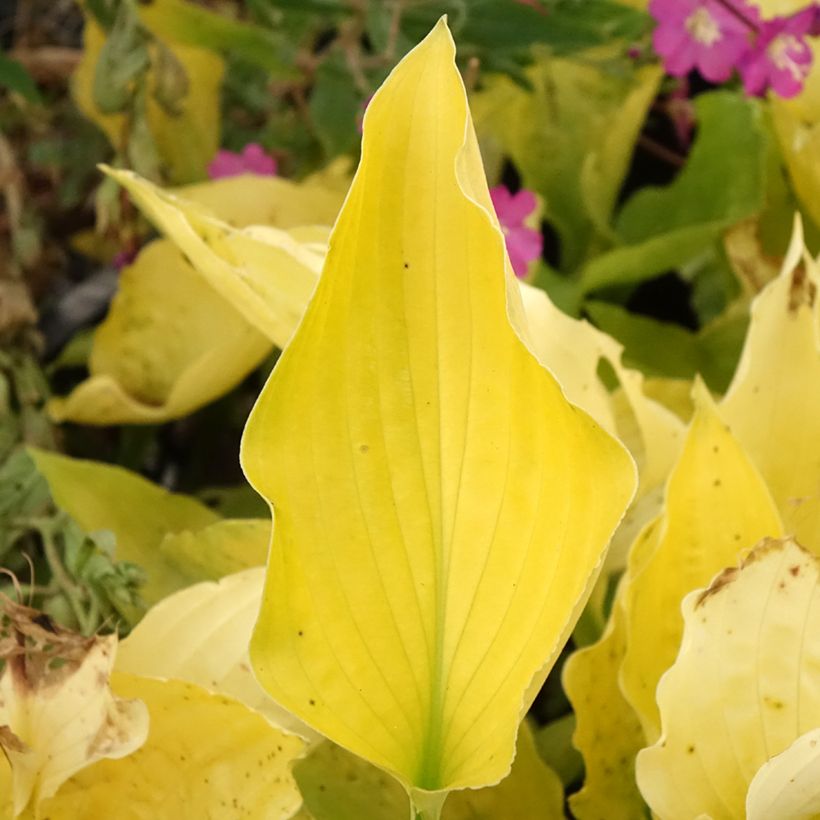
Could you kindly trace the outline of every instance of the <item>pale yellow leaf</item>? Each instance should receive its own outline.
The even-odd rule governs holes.
[[[518,723],[553,662],[588,595],[608,541],[634,490],[634,468],[624,449],[564,398],[558,385],[522,344],[506,316],[522,313],[517,288],[508,271],[503,235],[494,219],[449,32],[443,22],[398,65],[367,108],[361,165],[335,228],[324,273],[298,331],[281,358],[251,416],[243,439],[242,462],[250,481],[277,509],[263,606],[250,649],[259,680],[278,702],[341,745],[396,775],[411,792],[417,808],[436,817],[447,789],[494,784],[509,771]]]
[[[0,676],[0,749],[9,761],[14,817],[28,808],[31,816],[38,816],[40,804],[55,793],[65,781],[84,768],[103,758],[119,758],[130,754],[145,742],[148,731],[148,713],[141,701],[115,697],[108,685],[117,645],[116,636],[85,638],[62,629],[34,610],[0,599],[0,661],[4,662]]]
[[[107,173],[125,187],[143,212],[181,251],[208,283],[250,323],[279,347],[285,347],[301,317],[314,288],[325,257],[324,229],[312,228],[307,236],[302,228],[289,232],[275,227],[260,225],[237,229],[217,218],[206,205],[162,190],[132,172],[107,168]],[[198,196],[203,199],[203,190],[211,190],[201,185]]]
[[[655,692],[660,677],[677,657],[683,626],[679,605],[688,592],[707,583],[721,568],[735,563],[742,550],[747,550],[762,538],[780,536],[782,529],[777,510],[758,472],[722,420],[706,388],[698,381],[694,391],[696,410],[683,450],[667,484],[661,531],[657,546],[640,570],[631,574],[624,598],[627,646],[621,673],[621,681],[625,695],[639,716],[648,741],[654,743],[660,731]]]
[[[657,744],[640,752],[637,762],[637,778],[642,794],[659,820],[689,820],[703,813],[716,820],[743,819],[748,788],[763,764],[788,749],[801,736],[820,724],[820,689],[817,685],[817,671],[820,666],[820,569],[817,558],[789,539],[763,541],[739,567],[723,571],[707,589],[688,594],[683,604],[684,634],[679,655],[657,689],[663,732]]]
[[[624,367],[621,361],[623,348],[619,343],[584,320],[577,320],[565,314],[552,303],[544,291],[522,283],[521,293],[532,352],[555,376],[569,400],[586,411],[606,430],[624,441],[638,464],[641,481],[641,495],[663,483],[679,450],[683,437],[684,425],[676,415],[646,395],[643,376],[639,371]],[[598,374],[602,361],[612,367],[621,389],[613,396]]]
[[[792,533],[807,547],[820,552],[820,443],[820,324],[817,291],[820,280],[817,265],[805,255],[799,221],[781,273],[755,300],[751,309],[751,323],[741,358],[733,381],[721,405],[721,414],[758,467],[778,506],[787,532]]]
[[[144,746],[123,760],[98,762],[69,780],[52,799],[43,804],[43,816],[53,820],[77,820],[81,818],[115,818],[119,820],[199,820],[206,817],[221,820],[283,820],[293,817],[302,801],[289,769],[292,763],[303,751],[303,740],[275,729],[260,715],[228,696],[211,694],[191,683],[174,680],[164,681],[117,673],[113,677],[115,691],[129,697],[137,697],[146,703],[150,714],[150,733]]]
[[[758,770],[748,790],[746,801],[746,820],[771,820],[776,817],[785,820],[815,820],[820,814],[820,728],[815,728],[799,737],[784,751],[769,760]]]
[[[348,176],[343,190],[333,189],[318,182],[307,181],[300,183],[278,177],[245,174],[237,176],[213,180],[183,187],[171,192],[182,199],[198,203],[208,209],[219,219],[236,228],[242,228],[254,225],[264,225],[286,230],[306,226],[331,226],[335,220],[350,181]]]
[[[95,332],[89,363],[90,377],[75,388],[68,397],[52,400],[48,410],[55,420],[87,424],[160,423],[187,415],[231,390],[269,354],[272,342],[252,326],[195,271],[171,242],[163,240],[150,243],[121,274],[119,288],[107,316]]]
[[[161,552],[160,545],[168,533],[199,530],[220,520],[218,515],[193,498],[171,493],[136,474],[117,466],[72,458],[54,453],[31,449],[37,468],[45,476],[56,505],[70,516],[87,532],[110,529],[116,537],[116,559],[133,562],[141,566],[147,573],[147,583],[139,590],[147,603],[152,603],[197,579],[182,571]]]
[[[213,693],[229,695],[265,717],[271,724],[310,739],[316,739],[316,734],[270,699],[254,678],[248,657],[248,646],[261,601],[265,567],[259,566],[224,578],[217,583],[207,582],[194,585],[167,597],[149,611],[119,648],[116,670],[142,676],[183,680],[193,683]]]

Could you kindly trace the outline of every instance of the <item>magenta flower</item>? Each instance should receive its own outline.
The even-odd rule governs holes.
[[[758,11],[743,0],[650,0],[649,11],[658,23],[653,34],[653,45],[657,53],[663,58],[666,71],[673,76],[684,76],[695,68],[708,81],[718,83],[726,81],[742,56],[747,52],[759,15]]]
[[[264,176],[276,176],[277,166],[276,159],[268,155],[258,143],[248,143],[240,154],[222,149],[218,151],[208,167],[209,178],[216,179],[235,176],[248,173]]]
[[[543,238],[540,232],[525,225],[524,220],[536,210],[537,202],[534,192],[524,189],[513,195],[505,186],[501,185],[490,189],[490,195],[506,241],[506,246],[515,275],[520,278],[526,276],[530,262],[540,257],[543,249]]]
[[[760,23],[758,37],[754,46],[741,60],[738,66],[746,93],[753,96],[763,95],[770,88],[781,97],[788,98],[796,96],[801,91],[812,64],[813,53],[805,38],[814,28],[817,10],[811,6],[789,17],[777,17]]]

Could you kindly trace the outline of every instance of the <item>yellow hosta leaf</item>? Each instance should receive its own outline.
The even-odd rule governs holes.
[[[314,748],[307,757],[295,764],[294,775],[304,798],[306,808],[315,820],[393,820],[409,816],[409,806],[407,794],[396,781],[377,768],[332,743],[326,742]],[[505,817],[520,820],[556,820],[563,817],[563,788],[557,775],[539,757],[531,730],[525,720],[519,732],[516,755],[509,775],[497,785],[477,790],[467,790],[453,794],[444,807],[441,820],[500,820]]]
[[[254,678],[248,657],[248,645],[261,602],[265,568],[260,566],[224,578],[217,583],[199,583],[169,596],[153,607],[120,646],[116,670],[137,675],[185,680],[214,693],[229,695],[265,717],[271,724],[311,739],[317,737],[307,727],[271,700]]]
[[[236,229],[219,219],[204,205],[162,190],[129,171],[106,169],[108,173],[128,190],[135,202],[160,231],[172,240],[207,282],[250,323],[280,347],[284,347],[301,318],[324,261],[326,229],[313,228],[306,234],[304,229],[295,229],[292,233],[269,226],[254,226]]]
[[[288,229],[311,225],[320,226],[333,224],[340,209],[349,180],[342,190],[333,189],[319,182],[307,181],[300,183],[277,177],[246,174],[239,176],[224,178],[182,187],[172,192],[182,199],[198,203],[208,209],[221,220],[236,228],[242,228],[254,225],[263,225],[284,229]]]
[[[115,636],[85,638],[62,629],[34,610],[0,599],[0,661],[4,662],[0,676],[0,749],[10,763],[10,785],[13,796],[13,817],[30,807],[31,816],[37,815],[41,803],[53,795],[68,778],[102,758],[118,758],[130,754],[145,742],[148,731],[148,715],[145,707],[139,700],[124,700],[113,695],[108,684],[118,641]]]
[[[175,43],[171,45],[174,56],[184,69],[188,85],[188,92],[180,102],[181,112],[174,116],[164,110],[149,92],[145,114],[151,135],[171,181],[180,184],[205,178],[208,164],[218,149],[220,140],[220,92],[225,63],[221,57],[211,51]],[[86,15],[81,62],[72,77],[72,94],[79,109],[104,132],[116,150],[122,151],[127,122],[125,114],[105,114],[98,109],[94,100],[94,75],[106,36],[90,15]],[[148,88],[153,89],[156,82],[156,71],[151,67],[148,74]]]
[[[707,583],[721,568],[735,563],[741,550],[747,549],[763,537],[781,535],[781,526],[776,508],[758,472],[721,419],[705,387],[699,381],[695,388],[696,411],[681,454],[667,485],[662,530],[657,546],[640,570],[631,574],[624,598],[627,647],[622,669],[621,680],[625,695],[639,716],[648,741],[653,743],[661,730],[654,692],[662,674],[673,663],[678,651],[683,628],[679,605],[688,592]]]
[[[638,754],[637,781],[645,799],[660,820],[690,820],[704,813],[714,820],[744,819],[747,789],[763,763],[789,748],[799,736],[817,727],[820,720],[820,690],[817,686],[817,670],[820,663],[820,570],[817,558],[789,540],[762,542],[739,567],[722,572],[706,591],[691,592],[683,602],[684,635],[679,656],[662,681],[657,691],[663,729],[659,742]]]
[[[817,291],[820,279],[817,265],[804,255],[802,232],[798,224],[780,276],[768,285],[755,300],[751,309],[751,324],[735,377],[721,405],[721,414],[757,465],[779,508],[787,532],[793,533],[808,548],[820,551],[820,421],[820,347]]]
[[[159,550],[166,559],[188,577],[197,580],[216,580],[252,567],[260,567],[265,564],[270,540],[271,522],[267,519],[225,519],[196,530],[186,530],[169,533],[159,545]]]
[[[791,820],[812,820],[820,815],[820,728],[815,728],[799,737],[784,751],[764,763],[753,779],[746,796],[746,820],[770,820],[774,818],[787,818]]]
[[[160,545],[168,533],[202,529],[220,520],[218,515],[193,498],[170,493],[136,474],[117,466],[77,459],[33,449],[31,453],[39,471],[45,476],[56,505],[74,519],[84,531],[109,530],[116,535],[116,559],[137,563],[148,573],[147,583],[139,590],[147,603],[152,603],[199,578],[183,572],[161,552]]]
[[[175,680],[163,681],[116,673],[113,680],[117,693],[144,701],[150,713],[150,731],[147,742],[136,752],[121,760],[99,762],[68,781],[52,799],[43,804],[43,816],[53,820],[77,820],[81,818],[115,818],[119,820],[176,820],[180,818],[218,818],[222,820],[284,820],[293,816],[302,801],[290,772],[291,762],[302,753],[304,741],[273,728],[264,718],[237,701],[223,695],[211,694],[191,683]]]
[[[443,22],[400,63],[367,108],[362,162],[332,236],[328,259],[312,302],[248,420],[242,447],[243,467],[252,484],[277,510],[264,602],[250,650],[259,680],[277,701],[334,741],[394,774],[411,790],[417,807],[435,817],[447,789],[496,783],[509,771],[519,719],[554,660],[587,597],[607,542],[634,490],[634,469],[626,452],[584,413],[566,402],[557,384],[526,349],[507,319],[507,293],[511,312],[521,312],[517,289],[507,269],[502,233],[494,220],[449,32]]]
[[[626,626],[624,602],[629,573],[620,582],[606,630],[597,643],[572,653],[564,667],[562,677],[564,689],[573,707],[577,723],[573,742],[584,757],[585,775],[583,788],[569,798],[573,816],[581,820],[633,820],[644,815],[644,804],[635,781],[635,756],[644,744],[644,737],[638,717],[623,695],[619,681],[620,669],[626,649]],[[630,555],[632,572],[636,572],[656,549],[661,533],[660,521],[656,520],[645,527],[637,538]]]
[[[158,423],[185,416],[229,391],[262,361],[272,348],[269,340],[252,326],[195,271],[171,242],[164,240],[150,243],[121,274],[119,289],[107,316],[96,331],[89,362],[90,378],[80,384],[67,398],[53,400],[48,409],[55,420],[89,424]]]

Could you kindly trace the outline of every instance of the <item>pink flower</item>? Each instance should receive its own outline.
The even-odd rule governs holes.
[[[265,152],[263,148],[257,143],[248,143],[240,154],[222,149],[218,151],[208,167],[209,178],[216,179],[240,175],[247,173],[265,176],[276,176],[277,168],[276,160]]]
[[[653,47],[664,60],[666,71],[673,76],[683,76],[696,68],[705,79],[714,83],[726,81],[742,56],[748,51],[759,13],[744,0],[650,0],[649,11],[658,23],[653,35]]]
[[[524,220],[538,207],[534,192],[524,189],[513,195],[504,185],[490,189],[491,199],[506,239],[506,246],[514,272],[518,278],[526,276],[530,262],[540,257],[543,249],[543,238],[540,232],[525,225]]]
[[[765,21],[760,25],[759,34],[753,49],[748,52],[739,63],[739,68],[747,94],[757,96],[764,94],[769,88],[782,97],[789,98],[799,94],[812,65],[813,53],[805,38],[814,28],[816,9],[810,6],[789,17],[778,17]]]

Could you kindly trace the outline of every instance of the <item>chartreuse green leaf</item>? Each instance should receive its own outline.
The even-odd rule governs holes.
[[[722,403],[722,415],[756,464],[776,501],[787,531],[812,550],[820,551],[820,372],[820,321],[817,294],[820,278],[817,264],[805,254],[801,227],[798,223],[780,275],[765,287],[752,304],[750,328],[735,377]]]
[[[817,728],[820,717],[820,691],[817,686],[817,669],[820,662],[820,569],[817,558],[791,540],[766,540],[756,547],[739,567],[724,570],[707,589],[690,592],[683,603],[684,634],[678,658],[662,680],[657,692],[663,730],[657,744],[640,752],[637,761],[637,782],[652,811],[662,820],[687,820],[704,815],[719,820],[746,818],[747,790],[762,766],[791,747],[799,737]],[[759,814],[750,809],[749,817],[794,818],[796,814]],[[764,790],[748,797],[767,798]]]
[[[143,212],[182,252],[213,289],[242,314],[244,318],[279,347],[285,346],[302,316],[324,261],[328,228],[319,227],[296,229],[290,232],[270,226],[252,226],[237,230],[219,219],[207,206],[160,189],[131,172],[106,168],[107,173],[125,187]]]
[[[217,580],[242,570],[265,565],[272,523],[266,519],[225,519],[196,530],[185,530],[168,533],[159,545],[159,550],[165,558],[187,576],[199,580]]]
[[[0,751],[9,764],[0,780],[2,800],[9,794],[11,807],[1,806],[15,818],[28,809],[27,816],[40,816],[40,805],[55,793],[63,783],[82,769],[104,758],[119,758],[130,754],[145,742],[148,731],[148,712],[139,700],[117,698],[108,684],[117,646],[116,636],[86,638],[58,627],[36,611],[2,598],[0,602],[0,721]]]
[[[159,548],[168,533],[201,530],[220,520],[217,515],[195,499],[168,492],[136,474],[117,466],[72,458],[31,448],[37,468],[47,481],[56,505],[68,514],[84,531],[109,530],[116,535],[116,559],[137,563],[146,571],[148,578],[141,590],[142,597],[150,604],[202,577],[194,572],[192,577],[169,560]]]
[[[185,680],[213,693],[228,695],[265,717],[271,724],[310,739],[316,739],[315,733],[271,700],[253,677],[248,657],[248,646],[261,601],[265,569],[261,566],[225,577],[217,583],[199,583],[171,595],[152,607],[119,648],[116,667],[118,671],[158,678]]]
[[[780,536],[782,528],[775,505],[757,470],[724,423],[704,386],[699,381],[695,387],[696,410],[682,451],[667,484],[661,534],[656,548],[639,569],[631,574],[624,598],[626,621],[626,650],[621,672],[621,682],[626,697],[637,713],[648,741],[653,743],[661,730],[654,692],[662,674],[673,663],[679,649],[683,626],[680,614],[680,602],[689,591],[708,582],[721,569],[736,562],[739,552],[749,548],[762,538]]]
[[[409,809],[408,795],[395,780],[381,770],[334,744],[326,742],[317,746],[294,766],[294,775],[304,799],[306,808],[314,820],[391,820],[407,817]],[[496,820],[507,817],[523,820],[556,820],[563,817],[563,789],[559,778],[539,757],[530,727],[525,720],[520,727],[515,758],[509,776],[495,786],[457,792],[450,797],[442,813],[443,820]]]
[[[48,411],[55,420],[102,425],[129,423],[158,423],[185,416],[229,391],[260,363],[272,348],[269,339],[248,323],[243,316],[199,275],[171,242],[164,240],[149,244],[122,273],[118,291],[107,317],[96,330],[89,361],[90,376],[66,397],[51,400]]]
[[[124,820],[174,817],[270,820],[284,820],[293,816],[302,802],[289,767],[303,751],[303,740],[272,727],[266,719],[230,696],[212,694],[191,683],[177,680],[159,680],[116,672],[112,679],[115,691],[125,697],[138,698],[146,704],[150,714],[150,730],[147,741],[138,751],[118,761],[101,761],[79,772],[42,806],[42,816],[55,820],[113,817]]]
[[[513,160],[522,175],[524,185],[539,192],[546,201],[546,216],[556,227],[562,240],[562,268],[574,272],[593,247],[611,234],[611,216],[623,178],[627,171],[636,140],[663,73],[656,65],[635,71],[616,72],[606,60],[569,60],[543,53],[526,74],[532,89],[526,89],[504,76],[495,77],[473,99],[477,128],[482,139],[494,139]]]
[[[521,306],[487,190],[449,32],[444,21],[398,65],[367,108],[361,165],[335,228],[323,274],[306,314],[251,414],[242,444],[242,464],[252,484],[277,510],[263,605],[250,648],[258,679],[278,702],[334,741],[398,777],[422,813],[436,818],[448,790],[494,784],[509,772],[518,723],[571,629],[600,566],[602,551],[634,491],[634,468],[626,452],[584,413],[571,406],[510,325],[507,306],[525,334]]]
[[[746,820],[767,820],[771,818],[788,818],[792,820],[811,820],[820,814],[820,728],[815,728],[800,736],[784,751],[770,759],[759,769],[751,783],[746,798]]]
[[[630,554],[630,566],[619,584],[609,621],[601,638],[594,644],[574,652],[564,666],[562,678],[565,691],[572,704],[577,723],[573,742],[584,757],[585,775],[583,789],[570,797],[570,805],[574,816],[581,820],[633,820],[644,815],[645,807],[635,782],[635,756],[645,743],[639,719],[623,694],[619,680],[621,666],[626,649],[626,619],[624,604],[629,575],[638,571],[656,549],[661,533],[660,518],[645,526],[635,541]]]

